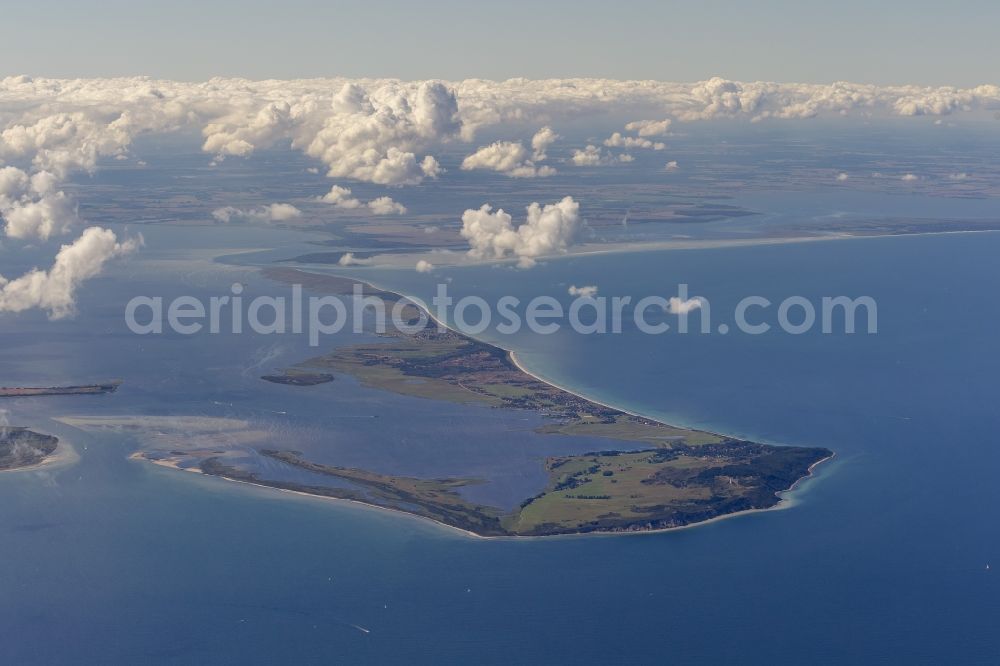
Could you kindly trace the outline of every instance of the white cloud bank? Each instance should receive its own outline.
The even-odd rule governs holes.
[[[216,157],[244,157],[282,141],[325,164],[329,176],[390,185],[413,184],[441,172],[436,159],[427,151],[442,142],[472,139],[479,128],[517,122],[542,124],[612,110],[639,116],[624,129],[644,139],[665,135],[677,122],[742,116],[752,120],[812,117],[823,114],[944,115],[968,111],[1000,110],[1000,85],[970,87],[880,86],[844,82],[821,84],[746,83],[716,78],[694,83],[589,79],[424,81],[325,79],[255,81],[217,78],[201,83],[154,80],[143,77],[108,79],[37,79],[21,76],[0,79],[0,161],[30,160],[33,169],[51,171],[60,178],[73,169],[93,170],[99,158],[125,154],[136,135],[185,127],[199,128],[204,136],[203,150]],[[644,119],[654,110],[659,119]]]
[[[792,84],[730,81],[718,77],[694,83],[589,79],[424,81],[325,79],[256,81],[218,78],[198,83],[128,77],[109,79],[55,79],[14,76],[0,79],[0,169],[5,167],[0,186],[0,209],[5,237],[17,241],[43,240],[70,233],[79,224],[74,203],[59,187],[72,171],[94,171],[100,160],[126,157],[133,140],[142,135],[196,128],[204,137],[203,150],[214,159],[251,157],[257,150],[276,145],[290,146],[319,162],[330,178],[349,179],[391,186],[414,185],[444,173],[432,151],[448,142],[472,140],[481,128],[512,125],[536,127],[614,112],[637,118],[624,126],[629,135],[613,135],[607,140],[624,148],[657,148],[659,138],[679,123],[724,118],[742,118],[754,121],[806,118],[825,115],[894,116],[943,116],[960,113],[991,113],[1000,110],[1000,85],[982,85],[974,87],[881,86],[844,82],[829,84]],[[519,142],[501,142],[469,156],[469,168],[488,168],[513,176],[540,176],[552,173],[550,166],[539,165],[556,134],[545,127],[533,137],[530,149]],[[591,145],[572,153],[572,165],[591,166],[631,160],[629,154],[615,156]],[[366,204],[374,213],[398,213],[401,208],[390,199],[380,198]],[[531,244],[526,239],[504,253],[530,259]],[[495,254],[502,246],[473,244],[474,251]],[[292,219],[279,210],[262,213],[268,220]]]
[[[588,79],[424,81],[325,79],[255,81],[217,78],[200,84],[136,77],[112,79],[35,79],[23,76],[0,79],[0,161],[28,160],[34,169],[50,171],[60,178],[73,169],[93,170],[99,158],[124,155],[137,135],[194,126],[203,132],[205,152],[217,157],[245,157],[281,141],[322,162],[330,176],[389,185],[414,184],[440,173],[440,166],[428,150],[448,140],[470,140],[480,128],[515,122],[540,124],[613,110],[639,117],[624,128],[645,140],[665,134],[678,122],[726,117],[745,117],[752,120],[813,117],[818,115],[871,114],[906,116],[938,116],[967,111],[1000,110],[1000,85],[970,87],[880,86],[844,82],[821,84],[746,83],[716,78],[694,83]],[[531,158],[540,151],[533,141]],[[535,138],[543,144],[547,133]]]
[[[424,81],[327,79],[253,81],[217,78],[200,84],[135,77],[108,79],[51,79],[16,76],[0,80],[0,163],[49,172],[62,180],[71,170],[94,170],[100,158],[125,156],[136,136],[185,128],[201,130],[204,151],[217,158],[250,157],[256,150],[278,144],[291,146],[321,163],[329,176],[393,186],[412,185],[443,173],[432,151],[439,145],[456,140],[471,141],[480,128],[508,124],[546,126],[533,137],[530,148],[518,142],[503,142],[470,161],[470,168],[493,168],[512,175],[544,175],[551,167],[537,167],[555,136],[546,124],[605,113],[610,109],[639,118],[624,126],[634,136],[614,135],[607,140],[624,148],[658,147],[654,137],[664,136],[676,123],[716,118],[779,119],[834,115],[941,116],[960,112],[1000,110],[1000,85],[969,87],[882,86],[842,82],[827,85],[729,81],[718,77],[694,83],[589,79]]]
[[[494,212],[492,206],[485,204],[478,209],[468,209],[463,213],[461,235],[470,243],[469,255],[481,259],[494,259],[517,258],[519,267],[526,268],[533,266],[537,257],[565,252],[574,240],[582,224],[579,214],[579,204],[570,197],[566,197],[559,202],[543,206],[536,202],[528,206],[526,220],[515,228],[511,215],[500,209]]]

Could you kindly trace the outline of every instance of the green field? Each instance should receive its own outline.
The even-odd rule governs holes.
[[[788,488],[808,472],[809,466],[831,454],[827,450],[792,447],[774,447],[733,440],[719,443],[622,453],[612,452],[550,459],[546,464],[551,479],[547,490],[523,506],[519,513],[506,519],[504,527],[516,534],[545,534],[668,528],[681,526],[744,510],[768,508],[780,501],[776,493]]]
[[[533,498],[526,498],[518,510],[503,516],[499,509],[470,504],[461,497],[461,487],[475,481],[467,479],[414,479],[315,464],[289,452],[268,452],[272,457],[311,471],[350,480],[368,489],[362,495],[347,493],[351,499],[405,510],[484,535],[539,535],[601,531],[632,531],[677,527],[744,510],[771,507],[779,501],[777,493],[791,487],[816,462],[832,454],[826,449],[769,446],[727,438],[713,433],[672,426],[601,405],[538,380],[520,370],[504,350],[432,325],[414,335],[390,333],[380,342],[342,347],[299,364],[293,371],[345,373],[354,376],[365,386],[415,397],[530,411],[544,415],[546,422],[536,432],[555,436],[609,439],[607,451],[546,460],[549,481],[545,490]],[[348,279],[312,277],[311,286],[349,294],[353,285]],[[399,296],[366,286],[367,293],[395,301]],[[345,491],[299,489],[310,493],[344,496]]]

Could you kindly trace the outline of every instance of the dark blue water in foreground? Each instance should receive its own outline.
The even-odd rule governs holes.
[[[418,663],[672,663],[697,661],[747,663],[993,663],[1000,650],[1000,568],[997,349],[1000,234],[843,241],[751,248],[597,256],[549,262],[528,272],[483,268],[451,272],[458,293],[550,293],[564,299],[567,284],[599,284],[602,294],[669,295],[680,281],[712,300],[713,319],[722,323],[739,297],[759,293],[777,302],[790,295],[872,295],[879,303],[879,335],[719,335],[521,336],[501,341],[541,374],[592,396],[659,417],[771,442],[828,446],[839,456],[801,489],[792,508],[656,535],[505,541],[474,540],[422,521],[380,511],[287,495],[129,462],[130,441],[61,430],[75,444],[81,460],[63,469],[0,476],[0,660],[4,663]],[[134,398],[125,391],[102,407],[77,402],[4,404],[11,417],[57,429],[47,415],[147,408],[157,400],[156,383],[148,380]],[[144,354],[121,336],[118,366],[170,369],[204,361],[198,353]],[[16,335],[37,325],[2,322],[14,344],[0,358],[19,376],[42,351]],[[428,290],[434,276],[381,272],[380,280]],[[58,355],[35,360],[51,377],[53,362],[94,370],[94,359]],[[121,304],[100,296],[97,280],[80,304],[106,304],[109,319]],[[239,375],[219,346],[219,377]],[[167,378],[164,399],[180,398]],[[89,344],[106,345],[100,330]]]

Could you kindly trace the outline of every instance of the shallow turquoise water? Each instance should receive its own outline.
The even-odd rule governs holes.
[[[997,256],[1000,234],[862,240],[752,248],[600,256],[552,261],[525,272],[483,267],[451,272],[457,293],[565,294],[567,284],[598,283],[603,294],[669,294],[682,281],[722,314],[742,296],[870,294],[879,301],[877,336],[643,336],[522,336],[501,341],[542,375],[595,397],[662,418],[773,442],[827,446],[839,455],[802,489],[790,510],[749,515],[693,529],[653,535],[508,541],[475,540],[419,520],[371,509],[290,496],[129,462],[130,441],[66,431],[82,457],[77,465],[47,472],[3,475],[1,484],[0,659],[6,663],[316,663],[477,661],[481,663],[723,661],[758,663],[991,662],[999,650],[1000,582],[986,564],[1000,562],[997,426]],[[190,340],[137,343],[115,327],[122,306],[108,279],[95,282],[82,297],[83,320],[50,331],[47,345],[116,347],[118,358],[58,353],[30,337],[42,319],[3,323],[7,346],[0,358],[14,377],[108,372],[145,376],[107,402],[10,403],[10,417],[56,428],[47,415],[83,411],[114,413],[121,406],[146,410],[171,395],[186,409],[228,415],[260,407],[252,373],[244,379],[238,363],[250,350],[202,338],[196,354]],[[431,277],[383,272],[370,274],[418,293],[431,287]],[[209,352],[218,359],[213,381],[190,387],[178,379],[195,374]],[[218,279],[192,269],[185,280],[208,289]],[[307,350],[290,341],[276,363]],[[224,392],[236,406],[208,406]]]

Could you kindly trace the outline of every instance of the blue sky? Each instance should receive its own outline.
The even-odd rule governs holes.
[[[215,75],[286,78],[340,75],[407,78],[482,78],[591,76],[623,79],[698,80],[717,75],[732,79],[813,82],[849,81],[884,84],[909,83],[968,86],[999,81],[1000,43],[995,34],[1000,21],[1000,3],[975,1],[953,3],[891,0],[879,3],[763,0],[758,2],[683,1],[553,2],[364,1],[200,2],[177,0],[173,2],[48,0],[44,3],[7,4],[0,26],[0,73],[71,77],[141,74],[186,80],[201,80]]]

